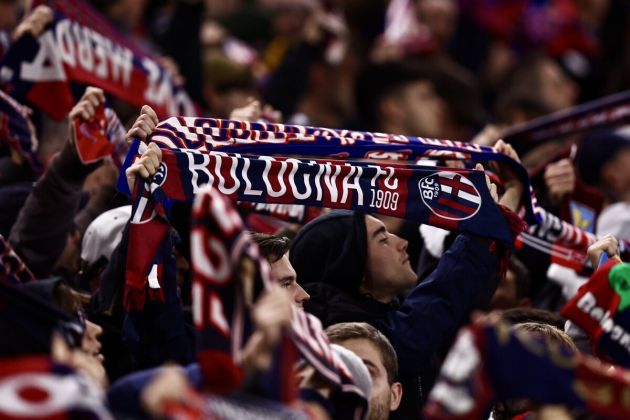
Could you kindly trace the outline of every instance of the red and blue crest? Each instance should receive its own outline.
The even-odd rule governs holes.
[[[482,199],[480,193],[471,181],[465,176],[456,172],[451,172],[441,171],[423,178],[419,182],[420,195],[425,205],[436,215],[442,218],[456,221],[469,219],[475,215],[481,207]]]

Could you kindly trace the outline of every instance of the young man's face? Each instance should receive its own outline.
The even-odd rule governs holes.
[[[375,420],[388,419],[390,411],[394,411],[398,408],[402,394],[402,388],[400,384],[396,382],[392,384],[389,383],[387,372],[384,366],[382,358],[378,349],[369,339],[359,338],[337,342],[337,344],[353,352],[362,359],[370,374],[372,381],[371,393],[367,418],[369,420]]]
[[[393,234],[389,233],[381,221],[371,216],[365,216],[367,236],[367,252],[366,277],[363,285],[364,291],[371,294],[375,299],[388,301],[416,285],[417,277],[409,262],[409,257],[407,253],[407,241]]]
[[[296,281],[297,277],[296,273],[289,261],[288,253],[282,256],[281,258],[274,262],[270,263],[271,270],[270,271],[271,280],[277,282],[282,287],[288,290],[297,306],[302,307],[304,302],[311,298],[308,294]]]

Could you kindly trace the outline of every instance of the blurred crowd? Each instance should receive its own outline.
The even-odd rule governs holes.
[[[0,90],[0,175],[0,418],[53,418],[61,412],[79,418],[484,418],[505,419],[626,417],[630,414],[630,347],[629,272],[623,260],[630,256],[630,129],[621,115],[630,104],[630,65],[630,2],[623,0],[129,0],[54,1],[0,0]],[[281,131],[284,124],[458,141],[502,155],[524,168],[525,182],[508,165],[437,152],[418,164],[454,171],[485,170],[488,191],[512,235],[509,244],[492,235],[494,221],[473,234],[448,225],[351,210],[302,208],[300,219],[244,207],[206,190],[195,191],[197,201],[145,209],[148,184],[175,172],[161,143],[151,139],[165,117],[194,117],[267,123]],[[99,32],[103,27],[124,41],[138,57],[151,57],[175,96],[190,107],[156,107],[165,90],[141,94],[135,58],[129,85],[98,85],[82,73],[68,71],[68,104],[55,79],[27,79],[28,43],[60,30],[60,12]],[[560,127],[584,105],[618,97],[619,119],[604,104],[584,127],[539,140],[524,135],[542,118],[551,117],[548,127]],[[157,262],[135,284],[132,280],[143,246],[153,242],[156,230],[138,234],[129,226],[168,217]],[[526,227],[522,221],[530,184],[536,203],[555,221]],[[114,151],[88,159],[80,146],[101,134]],[[202,284],[216,284],[230,282],[230,292],[201,292]],[[133,297],[133,287],[159,299],[140,304]],[[406,154],[373,156],[386,166]],[[510,356],[496,356],[494,335]],[[579,238],[563,243],[568,228],[572,225]],[[48,46],[68,58],[60,43]],[[206,232],[194,233],[207,217]],[[591,317],[574,316],[577,309]]]

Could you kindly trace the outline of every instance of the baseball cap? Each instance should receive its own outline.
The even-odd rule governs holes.
[[[80,257],[89,266],[91,266],[103,258],[109,261],[112,253],[121,241],[123,230],[131,216],[131,205],[127,205],[110,210],[103,213],[93,220],[87,228],[83,237]]]

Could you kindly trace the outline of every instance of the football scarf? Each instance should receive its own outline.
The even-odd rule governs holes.
[[[449,168],[376,164],[352,161],[314,160],[231,154],[220,152],[203,152],[192,150],[172,150],[162,149],[162,166],[152,180],[161,187],[167,199],[191,202],[199,189],[207,184],[235,200],[260,203],[301,204],[310,206],[357,210],[368,213],[376,213],[433,225],[447,229],[465,231],[476,235],[493,238],[512,245],[513,236],[505,219],[503,209],[495,204],[487,190],[484,172],[472,170],[456,170]]]
[[[28,108],[20,104],[9,95],[0,90],[0,142],[1,142],[19,151],[22,156],[27,160],[33,170],[37,172],[41,172],[43,167],[37,155],[38,147],[38,139],[29,126],[28,118],[29,112]]]
[[[19,256],[14,251],[7,240],[0,234],[0,281],[15,284],[25,283],[36,279],[34,276]]]
[[[142,183],[139,178],[135,184],[131,218],[129,223],[127,260],[126,267],[126,280],[123,297],[123,304],[127,312],[141,310],[148,296],[152,301],[165,302],[164,284],[165,264],[172,251],[172,245],[169,233],[169,225],[164,204],[166,200],[157,183]]]
[[[561,315],[572,321],[589,335],[595,350],[598,354],[626,368],[630,368],[630,312],[628,308],[630,304],[630,264],[622,263],[611,259],[598,269],[592,277],[579,290],[576,296],[569,301],[561,311]]]
[[[192,290],[194,323],[198,331],[198,358],[204,378],[206,390],[223,395],[236,389],[242,384],[243,376],[240,365],[243,348],[254,330],[249,311],[260,293],[271,286],[268,263],[263,260],[237,212],[228,199],[214,188],[205,187],[198,193],[193,206],[191,237],[191,255],[194,273]],[[288,334],[291,340],[283,342],[281,347],[291,345],[298,349],[301,356],[323,376],[343,392],[357,397],[358,412],[364,412],[368,397],[355,385],[352,376],[343,362],[332,350],[319,320],[313,316],[295,308]],[[280,375],[270,375],[276,383],[271,386],[279,389],[290,387],[293,381],[293,359],[289,357],[275,357],[281,365]],[[287,389],[277,392],[285,402],[295,398]],[[292,353],[287,349],[281,349],[285,355]]]
[[[493,403],[498,400],[526,399],[536,404],[557,404],[608,418],[628,418],[630,411],[627,394],[630,383],[628,373],[619,369],[611,370],[593,357],[573,354],[569,349],[553,343],[549,343],[524,331],[514,331],[506,324],[501,323],[491,326],[470,325],[462,330],[443,364],[438,381],[430,393],[428,402],[424,409],[425,419],[486,419]]]
[[[53,420],[66,419],[114,419],[104,405],[105,396],[103,391],[84,375],[76,373],[69,367],[52,362],[48,356],[28,356],[0,359],[0,417],[4,419],[49,419]]]
[[[160,122],[147,140],[163,148],[178,149],[192,149],[200,151],[221,151],[231,153],[264,155],[269,156],[310,156],[359,159],[409,161],[421,159],[448,160],[501,161],[510,166],[519,177],[524,186],[523,201],[526,212],[525,218],[528,223],[536,223],[535,211],[536,201],[531,192],[528,175],[522,165],[491,147],[462,142],[390,134],[260,122],[187,117],[172,117]]]
[[[626,91],[588,102],[529,121],[511,128],[504,133],[503,138],[514,145],[527,143],[536,144],[571,134],[592,130],[600,127],[621,124],[628,121],[630,117],[630,91]]]
[[[126,141],[126,131],[115,113],[112,109],[101,104],[96,111],[94,116],[87,122],[80,116],[75,117],[71,122],[71,127],[78,156],[83,164],[88,164],[96,162],[106,157],[111,157],[113,163],[120,169],[125,160],[129,147]]]
[[[82,84],[95,86],[137,107],[148,104],[160,115],[196,114],[196,107],[182,87],[175,85],[169,73],[154,59],[141,51],[122,36],[101,16],[87,4],[79,0],[60,1],[51,2],[45,1],[36,2],[51,5],[55,11],[54,20],[37,39],[28,34],[23,35],[10,48],[0,65],[0,71],[7,76],[2,82],[9,83],[11,96],[23,101],[27,101],[60,121],[68,114],[77,98],[73,97],[73,84]]]

